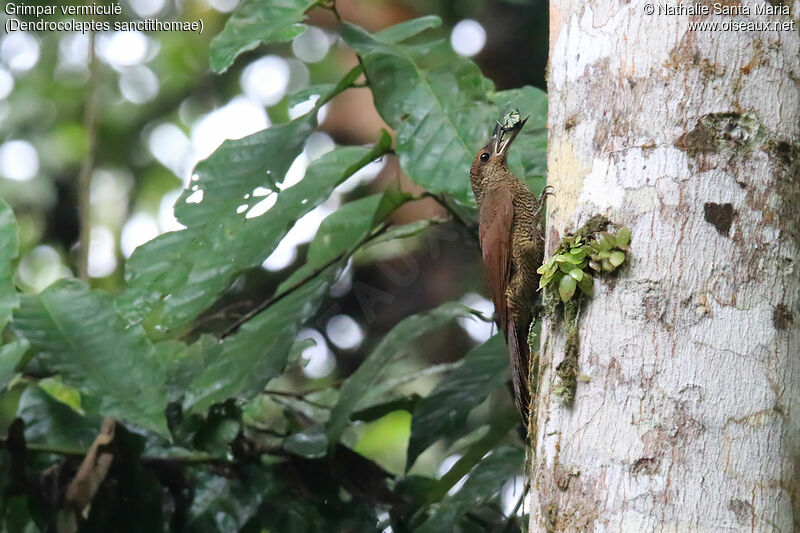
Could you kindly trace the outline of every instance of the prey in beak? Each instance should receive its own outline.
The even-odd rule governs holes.
[[[490,143],[494,156],[505,156],[509,148],[529,118],[520,119],[520,114],[518,110],[514,110],[508,111],[507,109],[502,112],[500,119],[496,123]]]

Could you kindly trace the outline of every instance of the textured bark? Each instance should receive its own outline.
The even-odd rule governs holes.
[[[535,400],[538,420],[532,471],[531,531],[800,531],[800,32],[767,32],[688,31],[690,21],[732,19],[724,16],[645,15],[643,2],[555,0],[551,3],[551,53],[548,87],[550,97],[548,179],[556,194],[548,202],[547,247],[552,252],[559,239],[597,213],[633,229],[630,263],[617,277],[595,282],[595,295],[581,310],[579,370],[590,381],[579,382],[573,406],[561,406],[554,394],[555,366],[563,359],[565,326],[548,317],[542,335],[540,390]],[[800,17],[800,2],[794,1],[791,16],[742,16],[736,20],[796,20]]]

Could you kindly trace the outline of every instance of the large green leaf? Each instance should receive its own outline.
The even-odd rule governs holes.
[[[0,393],[6,387],[16,374],[16,370],[22,359],[29,347],[29,343],[24,339],[18,339],[16,341],[0,346]]]
[[[325,219],[309,247],[307,263],[278,287],[277,294],[288,294],[244,324],[237,333],[217,345],[205,358],[208,364],[203,373],[194,380],[188,390],[184,403],[186,411],[202,412],[213,404],[232,397],[248,396],[262,389],[268,381],[282,372],[295,337],[302,324],[313,316],[346,262],[346,258],[370,233],[376,221],[376,215],[384,204],[382,195],[375,195],[346,204]]]
[[[19,304],[13,277],[14,271],[11,263],[18,257],[18,237],[19,229],[12,209],[4,200],[0,199],[0,332],[12,317],[12,312]]]
[[[226,71],[233,63],[239,54],[254,49],[262,43],[289,41],[303,32],[306,26],[300,22],[305,18],[305,12],[317,2],[313,0],[244,0],[230,17],[221,33],[212,40],[210,51],[210,65],[212,70],[218,73]]]
[[[208,159],[198,166],[194,185],[181,196],[176,205],[177,218],[189,227],[184,230],[165,234],[137,249],[126,265],[127,290],[120,303],[128,319],[142,321],[151,310],[155,311],[148,321],[164,332],[183,326],[212,304],[238,272],[258,265],[266,259],[297,220],[328,198],[333,189],[357,170],[384,153],[390,147],[390,138],[385,134],[374,148],[352,147],[338,148],[312,163],[298,184],[267,196],[253,196],[266,192],[267,173],[282,177],[301,148],[310,126],[299,119],[291,123],[273,128],[238,141],[228,141]],[[249,218],[241,205],[250,209],[276,193],[275,204],[262,215]],[[203,191],[203,202],[187,204],[186,198]]]
[[[417,404],[413,412],[410,437],[407,455],[407,468],[411,467],[418,456],[429,446],[442,437],[456,435],[463,426],[470,411],[482,402],[491,393],[503,385],[508,380],[508,359],[503,334],[497,334],[482,345],[473,349],[464,357],[464,364],[460,366],[435,387],[431,393]]]
[[[407,317],[395,326],[361,364],[355,372],[347,378],[341,387],[338,401],[332,410],[327,427],[328,440],[331,444],[337,442],[350,420],[351,414],[356,411],[362,398],[378,377],[381,371],[394,357],[408,353],[413,349],[413,341],[420,336],[439,328],[458,317],[470,316],[474,311],[458,303],[448,302],[435,309]]]
[[[524,458],[524,453],[522,449],[509,446],[502,446],[493,451],[469,472],[469,476],[463,486],[458,492],[444,497],[440,503],[433,508],[431,514],[425,522],[415,530],[421,533],[434,533],[457,530],[456,523],[468,511],[497,497],[504,483],[521,470]]]
[[[164,369],[157,358],[155,349],[140,326],[129,327],[116,313],[112,296],[100,291],[90,291],[85,283],[75,280],[60,280],[39,294],[22,296],[20,309],[15,312],[11,327],[15,334],[27,339],[45,370],[61,374],[63,382],[97,398],[101,414],[132,423],[169,437],[164,412],[166,405]]]
[[[343,38],[361,56],[377,107],[382,116],[396,131],[397,139],[396,148],[402,168],[418,183],[434,193],[447,192],[465,202],[469,196],[469,166],[491,120],[486,112],[486,95],[493,87],[491,81],[484,78],[475,63],[451,53],[446,55],[445,61],[430,68],[421,67],[413,53],[403,46],[390,44],[355,26],[346,24],[342,33]]]
[[[403,24],[373,35],[353,25],[345,24],[341,36],[361,56],[379,113],[397,133],[397,153],[403,169],[411,178],[431,192],[450,194],[462,204],[470,201],[469,168],[477,152],[487,141],[501,110],[508,104],[519,108],[523,114],[531,114],[531,119],[526,127],[526,146],[512,149],[510,165],[522,177],[531,170],[543,175],[544,153],[539,149],[546,124],[546,113],[542,113],[542,106],[547,104],[542,92],[529,87],[494,94],[492,84],[472,61],[456,55],[447,45],[426,44],[400,45],[395,43],[434,25],[428,17]],[[535,143],[538,149],[529,154],[526,149]]]
[[[166,341],[156,344],[158,357],[165,369],[166,379],[166,389],[168,401],[180,401],[187,387],[196,377],[200,375],[206,366],[205,357],[217,343],[216,337],[209,335],[202,335],[198,340],[189,345],[179,341]]]
[[[101,423],[100,417],[82,415],[63,403],[55,399],[37,386],[30,386],[25,389],[20,398],[16,415],[25,421],[25,435],[27,443],[42,445],[65,452],[71,452],[80,454],[89,448],[97,436],[98,429]]]

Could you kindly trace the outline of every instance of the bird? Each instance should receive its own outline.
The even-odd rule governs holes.
[[[551,187],[546,187],[540,196],[535,196],[523,182],[509,170],[507,152],[529,118],[521,119],[518,111],[508,112],[504,110],[488,142],[476,154],[470,169],[470,182],[478,206],[479,220],[478,233],[483,265],[490,295],[495,308],[495,319],[499,328],[505,336],[509,354],[515,403],[522,419],[523,427],[527,430],[530,398],[529,381],[529,369],[530,351],[527,339],[530,326],[534,318],[534,305],[540,277],[537,271],[544,258],[544,223],[540,214]]]

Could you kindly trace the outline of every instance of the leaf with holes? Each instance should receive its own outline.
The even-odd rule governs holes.
[[[118,304],[132,321],[149,320],[145,323],[166,333],[187,324],[212,304],[237,273],[260,264],[268,257],[296,221],[327,199],[334,188],[362,167],[388,150],[391,141],[386,133],[373,149],[361,147],[338,148],[313,162],[300,182],[277,193],[263,189],[266,167],[272,168],[272,175],[283,176],[300,149],[308,130],[301,122],[262,131],[279,131],[275,134],[247,137],[238,141],[228,141],[197,169],[196,191],[187,190],[178,201],[175,213],[188,229],[162,235],[137,249],[126,264],[127,290]],[[185,204],[186,199],[200,191],[205,193],[200,204]],[[267,202],[274,204],[262,214],[258,212],[269,207]]]

